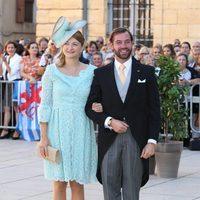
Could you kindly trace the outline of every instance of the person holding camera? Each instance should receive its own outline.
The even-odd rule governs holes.
[[[40,62],[40,66],[44,68],[51,64],[54,64],[52,63],[56,64],[58,60],[58,57],[60,53],[60,48],[57,48],[52,40],[49,40],[48,47],[45,52],[42,56]]]
[[[43,37],[38,41],[39,50],[40,58],[44,53],[47,48],[48,48],[48,44],[49,40],[45,37]]]

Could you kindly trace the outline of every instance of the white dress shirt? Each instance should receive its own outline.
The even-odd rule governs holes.
[[[125,75],[126,78],[127,76],[127,74],[132,66],[132,57],[130,57],[129,60],[125,61],[127,62],[121,63],[116,60],[115,59],[114,65],[116,70],[119,76],[119,68],[122,63],[125,67],[124,71]]]
[[[3,61],[2,65],[3,75],[4,80],[8,79],[8,81],[12,81],[18,79],[22,78],[21,77],[20,72],[20,63],[22,59],[21,55],[20,57],[16,52],[13,57],[10,58],[9,65],[11,69],[11,72],[9,73],[7,73],[7,78],[6,75],[6,65]],[[9,57],[10,56],[6,56],[6,59],[8,63]]]

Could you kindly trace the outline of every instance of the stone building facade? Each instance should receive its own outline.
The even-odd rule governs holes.
[[[13,40],[21,37],[33,39],[37,38],[38,39],[44,36],[50,38],[53,26],[53,25],[59,16],[64,15],[71,21],[79,19],[84,19],[88,21],[87,26],[82,30],[87,40],[91,40],[96,39],[97,36],[102,36],[107,39],[112,29],[118,26],[126,26],[133,34],[136,42],[147,44],[150,46],[154,43],[158,43],[165,44],[171,42],[176,38],[178,38],[182,41],[187,41],[192,42],[200,39],[200,20],[200,0],[101,0],[97,1],[93,0],[69,0],[65,1],[57,0],[0,0],[0,42],[4,42],[9,39]],[[29,8],[31,4],[33,8]]]
[[[84,35],[87,39],[92,39],[97,36],[100,35],[104,37],[105,39],[106,35],[106,26],[107,20],[105,16],[106,14],[106,7],[107,5],[105,0],[93,1],[95,0],[69,0],[65,1],[57,0],[50,0],[46,1],[42,0],[37,0],[37,16],[36,35],[38,39],[44,36],[49,38],[51,35],[53,27],[53,25],[60,15],[61,16],[66,16],[69,21],[74,21],[78,19],[84,19],[88,21],[87,25],[84,29],[83,31]]]
[[[22,38],[31,40],[35,40],[35,35],[36,35],[35,31],[36,11],[36,0],[0,0],[0,43],[4,43],[8,40],[16,40]]]
[[[67,17],[71,21],[78,19],[86,19],[88,23],[87,27],[83,30],[87,40],[93,39],[100,35],[106,39],[113,27],[113,25],[118,19],[122,21],[122,18],[129,20],[129,27],[135,36],[136,41],[138,35],[134,29],[137,29],[139,24],[138,20],[142,20],[146,16],[146,21],[141,22],[140,26],[143,22],[143,27],[140,27],[142,33],[144,28],[150,33],[148,37],[152,37],[154,43],[159,43],[164,44],[172,42],[175,38],[179,38],[182,41],[187,41],[192,42],[200,39],[200,31],[198,31],[200,27],[200,0],[122,0],[101,0],[97,1],[91,0],[69,0],[65,1],[57,0],[50,0],[46,1],[42,0],[37,0],[37,19],[36,34],[37,38],[44,36],[50,37],[53,25],[57,18],[62,15]],[[148,9],[146,13],[138,12],[138,4],[146,6],[140,10]],[[116,19],[115,12],[120,11],[116,14],[121,16]],[[124,15],[120,14],[124,11]],[[146,14],[150,13],[150,15]]]
[[[200,1],[198,0],[154,0],[154,5],[153,12],[154,14],[152,19],[153,21],[153,29],[154,43],[159,43],[164,44],[172,42],[175,38],[179,38],[182,42],[185,41],[193,42],[196,41],[200,41],[200,5]]]

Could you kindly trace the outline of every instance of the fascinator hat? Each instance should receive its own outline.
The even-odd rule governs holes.
[[[84,20],[78,20],[72,23],[69,22],[65,17],[61,16],[57,21],[54,26],[51,38],[57,48],[61,47],[64,44],[80,29],[86,25],[86,21]]]

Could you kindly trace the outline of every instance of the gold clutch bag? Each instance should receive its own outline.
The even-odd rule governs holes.
[[[59,150],[53,147],[49,146],[47,147],[48,149],[48,157],[45,158],[45,159],[50,161],[54,163],[59,163],[60,161],[60,155]],[[41,157],[40,150],[38,144],[37,145],[37,154],[40,158]]]

